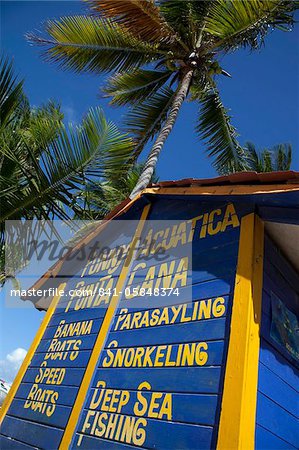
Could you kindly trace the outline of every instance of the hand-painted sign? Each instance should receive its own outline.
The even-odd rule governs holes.
[[[237,260],[241,210],[231,203],[203,204],[199,212],[196,200],[190,200],[188,204],[165,217],[158,202],[150,209],[146,206],[141,221],[136,224],[134,233],[126,232],[124,220],[121,232],[111,240],[111,234],[102,232],[101,239],[109,249],[104,259],[102,255],[90,258],[78,268],[63,288],[65,294],[56,300],[56,305],[29,361],[2,423],[1,431],[4,448],[98,448],[138,447],[151,448],[211,448],[215,446],[220,409],[232,299]],[[119,258],[120,244],[124,256]]]

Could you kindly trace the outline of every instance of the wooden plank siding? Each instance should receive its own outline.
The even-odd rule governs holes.
[[[265,243],[265,250],[264,273],[261,340],[259,363],[259,375],[257,401],[256,430],[256,449],[292,449],[299,448],[299,367],[295,360],[270,337],[271,319],[271,295],[275,294],[286,306],[290,311],[299,316],[299,276],[270,239],[266,236]]]
[[[108,226],[101,231],[101,241],[113,248],[121,243],[129,246],[128,254],[111,277],[112,285],[119,291],[101,304],[81,304],[80,297],[62,297],[40,332],[14,389],[2,421],[0,443],[4,449],[27,450],[31,448],[50,450],[84,449],[91,450],[96,448],[113,449],[228,449],[227,445],[217,446],[221,423],[233,428],[233,449],[253,448],[255,443],[257,449],[299,448],[297,436],[299,379],[297,368],[292,365],[292,359],[274,346],[269,337],[271,318],[271,291],[275,293],[293,312],[299,308],[298,293],[294,288],[299,278],[267,239],[263,287],[261,282],[263,255],[263,223],[256,215],[257,207],[253,198],[243,200],[243,195],[234,195],[234,204],[227,197],[199,196],[194,191],[187,195],[154,195],[150,190],[144,198],[136,201],[125,218],[136,221],[134,239],[127,230],[124,219],[123,231],[109,240]],[[138,254],[132,248],[137,238],[145,239],[153,229],[169,246],[163,269],[163,260],[137,258]],[[88,261],[80,264],[73,267],[70,261],[62,270],[71,275],[67,281],[67,289],[74,289],[80,281],[94,283],[108,276],[108,268],[102,268],[87,275]],[[129,294],[146,286],[162,286],[184,278],[178,294]],[[72,335],[58,333],[64,327],[80,327],[88,322],[88,332],[79,333],[71,344]],[[178,227],[187,222],[191,225],[191,241],[185,242]],[[228,384],[230,393],[224,397],[227,365],[229,377],[237,373]],[[229,431],[221,443],[229,443]],[[239,410],[231,416],[235,404]],[[258,339],[261,319],[261,340]],[[260,299],[263,288],[262,309]],[[44,396],[38,401],[39,392]]]
[[[145,299],[139,296],[129,299],[122,296],[103,350],[99,357],[96,370],[87,396],[85,400],[72,444],[73,448],[94,448],[102,446],[106,448],[156,448],[171,449],[175,448],[202,449],[214,448],[217,436],[230,323],[231,311],[238,251],[240,226],[230,227],[225,231],[199,239],[200,225],[198,223],[192,244],[192,266],[188,272],[188,285],[180,289],[180,297],[171,296],[166,299],[160,296]],[[168,201],[162,198],[154,201],[148,221],[165,219],[169,221],[188,220],[203,212],[220,209],[219,218],[222,221],[227,202],[223,201],[215,204],[198,204],[195,199],[177,200]],[[143,403],[149,406],[153,395],[157,395],[156,412],[166,396],[171,394],[172,409],[171,417],[167,417],[166,413],[155,417],[148,407],[142,416],[144,427],[140,426],[139,433],[145,432],[145,439],[142,444],[135,439],[117,435],[119,421],[138,421],[141,417],[136,414],[136,405],[141,392],[140,387],[143,383],[147,383],[147,388],[142,390]],[[152,314],[170,314],[171,307],[184,307],[184,314],[190,318],[185,320],[179,315],[174,323],[167,321],[150,325],[150,318],[137,325],[121,327],[125,320],[120,320],[121,315],[138,314],[152,318]],[[96,408],[91,408],[92,399],[111,391],[129,391],[130,398],[118,414],[107,410],[101,401]],[[191,320],[190,314],[196,302],[213,301],[220,297],[223,299],[224,310],[220,317],[214,317]],[[175,363],[183,345],[194,346],[204,342],[208,345],[208,359],[202,366],[195,362]],[[146,360],[136,358],[134,363],[131,358],[123,359],[118,363],[113,362],[119,349],[126,355],[149,350],[151,357]],[[141,268],[130,287],[141,286],[146,278],[148,268]],[[179,246],[171,252],[171,258],[175,261],[184,255],[183,247]],[[242,216],[247,209],[240,206],[237,208],[238,225]],[[96,414],[105,424],[100,428],[93,420]],[[108,431],[107,425],[110,420],[118,423]],[[164,227],[171,226],[171,222],[165,222]],[[154,280],[158,279],[159,275],[155,273]],[[170,352],[165,356],[166,347]],[[145,225],[144,233],[148,232]],[[97,388],[99,381],[102,385]]]

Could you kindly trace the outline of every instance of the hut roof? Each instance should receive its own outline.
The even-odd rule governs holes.
[[[41,277],[31,288],[41,289],[46,281],[57,276],[63,264],[64,260],[68,257],[70,252],[77,250],[92,239],[100,232],[104,222],[117,218],[126,212],[137,201],[143,196],[160,195],[206,195],[211,196],[215,195],[219,196],[249,196],[259,194],[276,194],[284,192],[292,192],[296,193],[296,199],[291,201],[292,205],[296,205],[296,211],[291,211],[291,216],[297,217],[296,221],[292,220],[290,224],[275,223],[274,219],[267,224],[267,229],[269,233],[278,244],[284,247],[285,252],[293,264],[299,271],[299,226],[294,224],[299,222],[299,172],[295,171],[282,171],[278,172],[261,173],[253,172],[243,172],[206,179],[198,179],[190,178],[173,181],[163,181],[153,184],[140,193],[134,200],[126,199],[110,212],[99,225],[95,227],[93,231],[77,243],[73,249],[46,271]],[[44,309],[38,302],[36,305],[38,309]],[[288,206],[283,204],[283,199],[279,207]],[[284,211],[290,213],[289,207]],[[24,301],[31,298],[23,297]],[[296,246],[293,245],[297,242]]]
[[[153,187],[181,187],[204,186],[212,186],[219,185],[217,186],[238,185],[255,185],[280,184],[299,183],[299,172],[293,171],[278,171],[276,172],[268,172],[264,173],[250,172],[240,172],[208,179],[198,179],[190,178],[173,181],[162,181],[151,186]]]

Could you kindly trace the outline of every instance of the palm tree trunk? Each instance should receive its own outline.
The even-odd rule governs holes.
[[[162,148],[174,125],[183,102],[187,95],[190,85],[194,69],[190,67],[185,73],[182,79],[173,101],[171,108],[165,123],[160,132],[150,152],[144,167],[144,169],[135,187],[130,195],[130,199],[132,199],[144,189],[148,186],[153,174]]]

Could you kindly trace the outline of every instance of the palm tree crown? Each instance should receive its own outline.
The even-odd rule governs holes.
[[[244,147],[244,151],[247,159],[248,169],[253,171],[260,172],[285,171],[290,169],[292,158],[292,148],[290,144],[279,144],[270,149],[265,149],[258,151],[253,143],[247,142]]]
[[[13,76],[11,63],[7,60],[1,59],[0,92],[5,116],[1,124],[0,135],[0,198],[1,204],[0,229],[3,233],[5,220],[33,219],[70,218],[74,212],[80,215],[80,206],[74,203],[74,193],[79,189],[84,189],[87,183],[95,174],[105,181],[115,170],[119,175],[126,173],[125,163],[132,157],[132,140],[125,135],[120,133],[114,124],[106,120],[101,109],[90,110],[80,125],[64,125],[60,107],[51,102],[38,108],[31,108],[29,102],[22,89],[22,83],[17,81]]]
[[[84,16],[67,17],[48,22],[46,26],[47,36],[28,36],[34,42],[47,46],[45,53],[46,58],[57,63],[63,68],[80,72],[113,73],[106,81],[103,90],[114,105],[129,105],[130,109],[125,120],[127,128],[134,133],[136,142],[135,157],[139,155],[145,145],[151,138],[157,137],[140,180],[132,195],[147,185],[152,175],[160,151],[176,120],[180,107],[186,98],[199,103],[196,131],[207,144],[208,154],[213,157],[216,169],[222,173],[244,169],[244,152],[237,140],[237,134],[230,122],[230,116],[221,101],[216,83],[216,75],[230,76],[219,64],[220,56],[244,47],[254,50],[260,48],[267,33],[275,29],[290,30],[294,22],[293,14],[299,5],[299,1],[271,0],[207,0],[203,1],[173,0],[161,0],[157,2],[150,0],[86,0],[93,14]]]
[[[95,181],[86,185],[86,189],[78,192],[78,200],[82,206],[82,210],[87,212],[87,219],[101,220],[118,205],[123,201],[127,199],[137,183],[144,169],[144,164],[137,163],[128,165],[126,173],[122,171],[111,171],[104,181],[99,182]],[[151,180],[152,183],[157,183],[158,179],[154,172],[154,174]]]
[[[16,249],[16,261],[11,257],[5,259],[19,267],[23,241],[18,239],[18,232],[10,234],[5,229],[6,220],[17,221],[39,219],[68,219],[74,217],[88,217],[87,207],[83,209],[77,198],[77,191],[86,189],[86,185],[91,186],[95,174],[103,182],[111,179],[112,175],[125,176],[127,169],[126,162],[132,158],[132,139],[118,131],[114,124],[107,121],[99,108],[90,111],[79,126],[64,126],[60,107],[51,102],[38,108],[31,108],[28,99],[23,91],[22,82],[17,81],[13,73],[12,63],[2,58],[0,64],[0,96],[1,114],[0,137],[0,202],[1,206],[0,221],[0,285],[7,277],[4,254],[8,247],[8,243]]]

